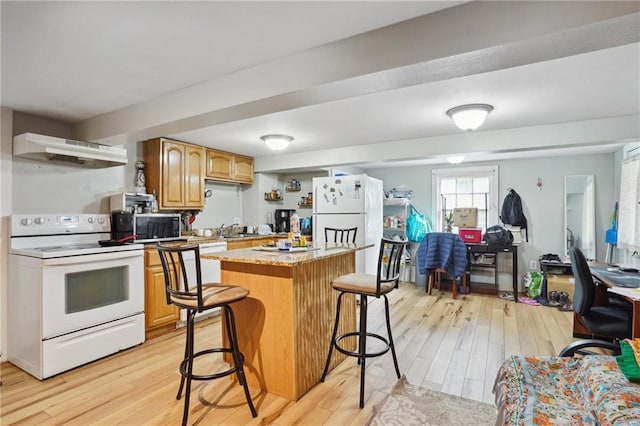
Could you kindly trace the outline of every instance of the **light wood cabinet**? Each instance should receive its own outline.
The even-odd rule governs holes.
[[[252,157],[244,156],[211,149],[206,149],[206,178],[220,181],[242,183],[253,183],[253,167],[254,161]]]
[[[205,148],[198,146],[163,138],[147,140],[144,144],[144,159],[146,167],[147,193],[155,193],[158,199],[158,209],[169,210],[190,209],[188,210],[204,209]]]
[[[233,180],[244,183],[253,183],[253,169],[254,161],[252,157],[243,156],[239,155],[234,155]]]
[[[179,309],[174,305],[167,304],[166,299],[165,281],[163,271],[158,253],[155,249],[145,249],[145,327],[147,331],[163,326],[174,324],[179,320]]]
[[[265,236],[267,237],[260,238],[244,239],[232,241],[227,241],[227,249],[230,250],[255,247],[269,243],[271,241],[277,240],[277,237],[273,236]]]

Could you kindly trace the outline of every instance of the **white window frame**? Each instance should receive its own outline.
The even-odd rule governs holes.
[[[444,178],[467,177],[471,176],[476,177],[488,177],[490,191],[488,195],[487,216],[487,226],[498,224],[498,211],[499,169],[497,165],[489,166],[465,167],[438,169],[432,169],[432,207],[433,205],[432,217],[436,218],[435,222],[434,231],[440,231],[443,229],[442,210],[443,208],[440,193],[441,180]],[[478,224],[478,227],[483,227],[485,224]]]

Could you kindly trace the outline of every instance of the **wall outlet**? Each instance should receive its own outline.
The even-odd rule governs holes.
[[[234,219],[234,223],[235,225],[239,225],[240,223],[240,219],[239,217],[235,217]]]
[[[537,265],[537,261],[533,260],[535,261],[530,261],[530,269],[533,270],[537,270],[538,266]]]

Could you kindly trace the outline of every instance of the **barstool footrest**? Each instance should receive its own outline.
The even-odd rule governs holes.
[[[223,371],[206,375],[200,375],[192,374],[191,377],[192,380],[212,380],[220,378],[225,377],[232,374],[237,372],[240,368],[233,366],[228,369]],[[212,348],[204,350],[198,352],[193,355],[194,360],[199,356],[205,355],[213,353],[233,353],[232,349],[228,348]],[[187,368],[189,359],[185,359],[180,363],[179,370],[182,376],[187,377],[188,375]],[[244,363],[244,357],[242,353],[240,353],[241,358]]]
[[[339,345],[340,341],[348,337],[359,337],[361,333],[357,332],[350,332],[337,336],[334,343],[335,348],[340,352],[348,356],[357,357],[361,357],[362,355],[360,352],[350,351],[343,348]],[[365,358],[371,358],[380,356],[386,354],[390,349],[390,344],[387,338],[377,334],[367,332],[365,336],[374,338],[380,341],[387,346],[382,350],[377,352],[365,352],[364,355]]]

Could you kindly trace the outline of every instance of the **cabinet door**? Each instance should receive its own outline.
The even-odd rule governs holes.
[[[253,183],[253,158],[239,155],[235,155],[234,157],[233,180],[244,183]]]
[[[162,151],[162,160],[161,164],[162,174],[161,188],[162,194],[160,208],[183,208],[185,205],[185,187],[184,183],[186,171],[185,164],[186,145],[178,142],[174,142],[163,140]]]
[[[177,322],[179,319],[179,309],[174,305],[170,305],[166,303],[165,281],[162,267],[147,267],[145,270],[145,316],[146,330],[152,329],[161,326]]]
[[[191,146],[187,145],[185,149],[185,166],[186,174],[184,175],[185,193],[185,199],[184,206],[188,208],[201,209],[204,207],[204,187],[205,149],[201,147]]]
[[[209,149],[206,153],[206,177],[211,179],[230,180],[232,179],[233,169],[233,155],[228,153]]]

